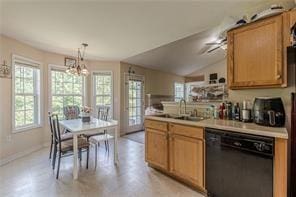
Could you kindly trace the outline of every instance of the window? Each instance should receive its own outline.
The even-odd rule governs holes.
[[[12,117],[13,123],[13,130],[17,132],[21,130],[32,128],[40,126],[41,122],[40,101],[40,88],[41,84],[40,77],[40,64],[28,59],[17,56],[13,56],[13,107],[13,119]]]
[[[184,98],[184,84],[182,83],[175,83],[175,101],[177,102]]]
[[[63,112],[63,110],[64,106],[75,105],[79,107],[82,107],[84,102],[84,78],[81,76],[77,76],[70,74],[68,74],[63,70],[53,68],[50,70],[51,90],[51,96],[50,94],[51,102],[51,111],[54,113],[58,114],[58,115],[60,119],[64,119],[65,118]]]
[[[139,80],[129,79],[129,93],[128,91],[129,97],[128,99],[129,103],[129,126],[139,125],[142,124],[143,120],[143,81]]]
[[[112,78],[112,73],[111,71],[108,71],[104,72],[97,72],[93,73],[94,94],[94,107],[97,108],[97,106],[109,106],[110,108],[110,117],[112,117],[113,113],[113,106],[112,83],[113,79]]]

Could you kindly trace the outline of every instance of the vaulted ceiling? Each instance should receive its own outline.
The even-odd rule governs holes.
[[[64,1],[55,1],[43,0],[39,1],[21,0],[0,0],[0,32],[3,34],[44,50],[70,55],[75,55],[76,50],[82,42],[86,42],[90,45],[87,50],[87,58],[91,59],[106,60],[128,61],[156,69],[165,70],[174,73],[182,75],[188,74],[199,66],[208,64],[207,60],[198,61],[199,58],[191,60],[196,63],[183,61],[186,57],[187,53],[182,53],[183,55],[178,60],[178,55],[182,48],[175,50],[172,54],[168,54],[173,49],[170,45],[168,49],[152,51],[153,55],[143,56],[144,52],[151,51],[151,50],[183,38],[202,32],[200,36],[196,36],[197,39],[201,38],[201,42],[195,41],[196,46],[190,45],[192,49],[200,49],[202,43],[206,40],[204,32],[211,32],[211,29],[220,24],[223,18],[227,16],[242,16],[246,10],[251,8],[270,4],[271,0],[219,0],[213,1],[209,0],[189,1],[132,1],[84,1],[80,0]],[[285,2],[293,3],[293,0],[286,0]],[[135,56],[142,53],[141,57]],[[219,55],[223,57],[223,52]]]

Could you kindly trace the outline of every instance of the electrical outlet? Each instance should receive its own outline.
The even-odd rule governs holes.
[[[10,142],[11,142],[12,138],[11,135],[8,135],[6,138],[7,141]]]

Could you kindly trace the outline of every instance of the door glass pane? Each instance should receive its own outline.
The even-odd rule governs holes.
[[[142,120],[143,108],[142,103],[143,105],[143,83],[144,82],[140,81],[129,80],[129,93],[128,91],[129,99],[128,103],[129,105],[129,126],[133,126],[142,124]]]

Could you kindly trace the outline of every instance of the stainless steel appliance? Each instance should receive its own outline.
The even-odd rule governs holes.
[[[273,167],[274,145],[274,140],[273,138],[258,136],[243,134],[214,129],[206,128],[206,186],[209,197],[273,197]]]
[[[247,100],[243,101],[242,116],[242,121],[245,122],[251,122],[252,120],[251,116],[251,112],[250,101],[245,101]]]
[[[265,97],[257,97],[259,98],[255,98],[253,109],[254,113],[254,122],[257,124],[266,126],[279,127],[283,127],[285,124],[285,112],[283,104],[281,98]]]

